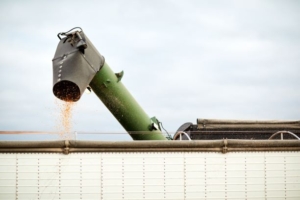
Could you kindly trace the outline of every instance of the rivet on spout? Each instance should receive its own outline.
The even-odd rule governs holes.
[[[61,74],[58,74],[58,77],[61,77]]]

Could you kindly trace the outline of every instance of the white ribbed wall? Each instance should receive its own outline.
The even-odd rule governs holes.
[[[217,153],[200,153],[177,152],[171,153],[157,152],[155,153],[74,153],[67,155],[51,153],[0,153],[0,199],[111,199],[212,199],[289,199],[300,200],[300,152],[249,152],[221,154]]]

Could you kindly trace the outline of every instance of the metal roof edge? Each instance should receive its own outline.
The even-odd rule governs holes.
[[[242,140],[224,139],[222,140],[204,140],[182,141],[82,141],[78,140],[40,141],[0,141],[0,152],[15,153],[39,152],[60,153],[68,154],[74,152],[222,152],[220,153],[251,151],[251,152],[260,151],[300,151],[300,140]]]

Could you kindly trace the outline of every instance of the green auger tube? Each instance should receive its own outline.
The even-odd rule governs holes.
[[[89,39],[85,34],[80,27],[75,27],[69,31],[58,33],[59,42],[53,60],[53,92],[56,97],[62,100],[75,102],[79,100],[86,89],[90,87],[130,135],[135,140],[166,140],[161,131],[160,122],[154,117],[150,119],[144,111],[135,100],[121,82],[123,72],[114,74],[106,63],[104,58],[97,50]]]
[[[128,91],[121,81],[124,72],[117,73],[115,74],[105,62],[103,66],[96,74],[92,80],[89,85],[95,93],[105,105],[124,128],[130,135],[134,140],[166,140],[166,137],[164,137],[160,130],[160,127],[158,121],[154,119],[150,119],[143,109],[140,106]]]

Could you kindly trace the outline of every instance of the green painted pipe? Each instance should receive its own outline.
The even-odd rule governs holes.
[[[115,74],[105,62],[103,66],[96,74],[92,80],[89,85],[95,93],[105,105],[134,140],[166,140],[157,126],[157,130],[153,130],[154,126],[158,124],[154,119],[150,119],[148,116],[132,96],[128,91],[121,81],[122,75],[123,77],[123,72]]]

